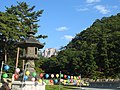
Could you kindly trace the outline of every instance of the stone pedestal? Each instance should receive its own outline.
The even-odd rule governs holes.
[[[45,90],[45,86],[47,84],[43,82],[41,83],[29,81],[22,82],[20,81],[13,81],[12,84],[12,90]]]
[[[28,60],[27,62],[26,71],[29,71],[31,73],[35,72],[35,68],[34,70],[35,67],[34,60]]]

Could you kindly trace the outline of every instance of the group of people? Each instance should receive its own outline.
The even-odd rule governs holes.
[[[0,89],[1,90],[11,90],[9,87],[8,83],[3,83],[3,84]]]

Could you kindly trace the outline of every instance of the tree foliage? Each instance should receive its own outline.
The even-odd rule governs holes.
[[[19,30],[22,32],[24,37],[25,37],[27,32],[30,30],[31,30],[31,28],[36,32],[37,32],[37,28],[40,26],[36,23],[40,20],[39,17],[41,17],[42,14],[44,10],[42,10],[34,11],[35,7],[36,6],[31,6],[31,7],[25,2],[17,2],[18,5],[11,5],[10,9],[9,7],[6,7],[6,12],[10,14],[12,14],[18,16],[19,22],[20,22],[19,26]],[[40,38],[45,38],[45,36],[41,35],[40,36],[42,37],[36,36]]]
[[[1,60],[4,60],[5,58],[4,59],[5,55],[8,60],[11,60],[15,61],[16,55],[16,45],[15,47],[16,42],[20,41],[21,39],[25,39],[27,35],[27,32],[31,30],[32,28],[36,33],[39,26],[37,22],[41,19],[38,18],[42,16],[43,10],[34,11],[35,6],[31,6],[31,7],[25,2],[17,2],[17,5],[11,5],[11,7],[6,7],[6,11],[4,12],[0,12],[0,41],[1,42],[0,45],[0,52]],[[45,38],[48,36],[43,35],[40,35],[36,36],[36,38]]]
[[[17,42],[20,37],[21,34],[17,28],[19,23],[18,20],[17,16],[10,14],[2,12],[0,12],[0,52],[1,60],[5,60],[5,54],[10,56],[7,57],[13,57],[11,58],[15,57],[12,55],[15,55],[14,50],[14,43]],[[12,49],[12,53],[11,51]]]
[[[83,77],[96,78],[106,78],[111,77],[116,78],[114,77],[119,77],[120,71],[119,73],[120,67],[120,27],[120,14],[118,13],[117,15],[109,17],[104,17],[100,20],[101,19],[98,19],[88,28],[77,34],[76,34],[75,38],[73,38],[71,42],[70,42],[60,51],[56,57],[56,62],[58,62],[59,69],[56,68],[56,69],[55,73],[57,70],[60,71],[60,69],[63,73],[68,74],[77,75],[81,74]],[[54,65],[54,62],[50,61],[49,65],[51,66],[51,64]],[[48,61],[52,59],[50,57],[50,59]],[[47,70],[44,68],[43,68],[43,69]]]

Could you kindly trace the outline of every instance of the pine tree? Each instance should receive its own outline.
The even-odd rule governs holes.
[[[6,12],[10,14],[12,14],[18,16],[19,22],[19,27],[18,27],[21,32],[23,33],[23,37],[26,37],[26,33],[32,28],[35,32],[37,32],[37,28],[40,27],[37,23],[39,20],[39,16],[40,18],[44,10],[42,10],[34,11],[35,6],[29,7],[29,5],[25,2],[17,2],[18,5],[14,6],[12,4],[10,8],[6,7]],[[42,35],[38,35],[37,38],[45,38],[48,36]]]

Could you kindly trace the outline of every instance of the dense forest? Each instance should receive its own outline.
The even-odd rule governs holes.
[[[69,44],[62,48],[62,49],[58,54],[58,55],[47,59],[44,62],[41,66],[42,69],[49,73],[55,73],[61,70],[63,73],[68,74],[77,75],[81,74],[83,76],[81,77],[96,78],[116,78],[120,77],[120,14],[118,13],[117,15],[109,17],[103,17],[102,19],[98,19],[88,28],[77,34],[69,43]]]
[[[102,19],[98,19],[89,27],[76,35],[66,46],[62,47],[57,56],[53,56],[49,58],[45,58],[41,56],[39,56],[39,60],[35,62],[36,66],[36,68],[35,66],[37,72],[54,73],[59,73],[61,70],[63,74],[76,75],[82,75],[82,77],[95,79],[98,78],[119,78],[120,76],[120,13],[117,13],[119,14],[113,16],[107,17],[103,17]],[[19,3],[18,1],[18,5],[9,7],[10,8],[6,7],[6,11],[4,12],[0,12],[0,61],[4,61],[8,64],[15,65],[16,56],[17,50],[16,43],[25,38],[27,33],[30,29],[31,24],[33,25],[33,29],[36,33],[38,27],[39,29],[39,25],[37,23],[43,12],[43,10],[35,11],[33,11],[35,7],[35,6],[30,7],[24,2]],[[48,36],[41,35],[37,35],[39,36],[35,36],[35,38],[45,38]],[[22,66],[21,59],[19,62],[19,67],[21,67]]]

